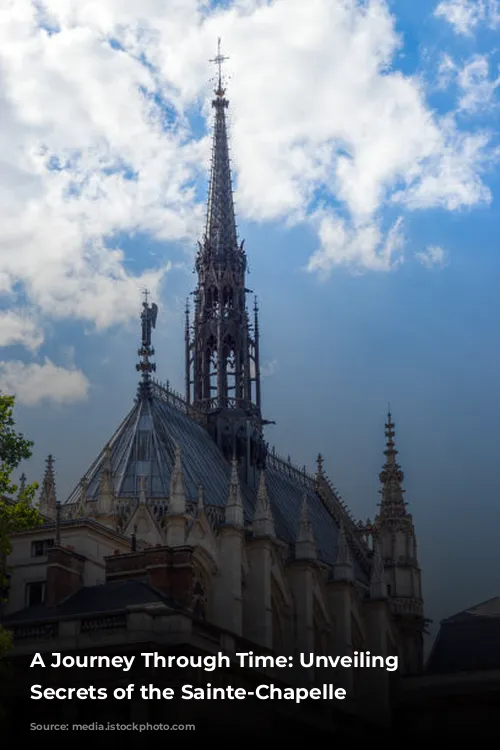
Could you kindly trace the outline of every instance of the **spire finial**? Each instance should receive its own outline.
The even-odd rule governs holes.
[[[391,516],[397,518],[406,515],[405,504],[403,500],[404,491],[401,486],[404,479],[404,474],[397,460],[398,451],[395,446],[395,427],[389,405],[389,409],[385,426],[386,446],[384,453],[386,459],[383,468],[379,475],[380,482],[383,486],[381,491],[382,497],[381,510],[381,514],[387,517]]]
[[[54,460],[51,454],[46,458],[46,466],[42,484],[39,507],[41,513],[53,518],[55,516],[57,499],[56,494],[54,468]]]
[[[253,531],[254,535],[259,536],[275,537],[275,531],[274,520],[266,483],[265,472],[261,470],[257,495],[257,500],[254,513],[253,524]]]
[[[219,36],[218,41],[217,52],[217,56],[208,61],[214,63],[218,66],[218,85],[215,91],[216,96],[221,97],[224,95],[225,91],[222,87],[222,63],[229,59],[229,58],[221,54],[221,39]]]
[[[340,523],[337,547],[337,553],[333,572],[334,576],[334,580],[341,581],[354,581],[354,571],[352,554],[351,553],[345,531],[345,527],[343,523]]]
[[[148,298],[149,296],[149,290],[143,289],[144,300],[142,304],[141,321],[141,339],[141,348],[137,350],[141,360],[136,366],[136,370],[142,373],[142,379],[143,385],[148,384],[151,372],[156,372],[156,364],[150,362],[150,358],[154,355],[155,351],[151,343],[151,331],[156,327],[156,323],[158,308],[155,303],[149,304]]]
[[[229,491],[228,498],[225,510],[225,520],[226,524],[239,528],[244,528],[244,510],[238,471],[238,461],[234,454],[231,464],[231,472],[229,482]]]
[[[300,516],[295,545],[295,555],[296,559],[305,559],[312,560],[316,558],[316,547],[313,529],[309,514],[308,501],[307,492],[304,492],[303,496]]]
[[[182,461],[182,453],[180,443],[175,444],[174,460],[171,477],[170,486],[170,496],[168,506],[168,513],[171,515],[181,515],[185,513],[186,507],[186,491]]]

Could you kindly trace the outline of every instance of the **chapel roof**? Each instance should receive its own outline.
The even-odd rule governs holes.
[[[205,428],[189,414],[180,397],[153,381],[148,391],[140,392],[132,408],[111,439],[103,448],[86,473],[84,490],[87,503],[97,501],[101,472],[105,465],[109,465],[116,499],[138,502],[141,477],[146,477],[146,495],[151,506],[161,505],[170,495],[170,483],[174,466],[176,445],[181,448],[181,458],[188,504],[197,505],[200,485],[202,485],[205,508],[222,512],[227,502],[231,466]],[[273,513],[277,537],[287,544],[294,546],[304,495],[307,496],[309,512],[314,533],[319,561],[331,567],[336,559],[340,524],[317,491],[315,477],[269,452],[265,473],[267,488]],[[256,491],[241,482],[246,524],[250,526],[256,505]],[[354,549],[353,557],[356,579],[367,584],[367,574]],[[81,501],[83,488],[80,482],[64,504],[75,505]],[[343,512],[338,502],[339,515]]]

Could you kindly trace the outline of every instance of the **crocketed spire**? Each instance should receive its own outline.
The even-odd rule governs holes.
[[[265,473],[263,470],[260,474],[259,485],[257,495],[257,500],[253,522],[253,531],[255,536],[268,537],[275,537],[275,532],[274,521],[271,507],[266,484]]]
[[[181,449],[179,445],[176,445],[175,452],[175,458],[170,487],[170,495],[168,509],[169,515],[183,515],[186,510],[186,491],[184,479],[184,475],[182,466]]]
[[[49,455],[46,460],[46,466],[40,496],[39,507],[40,513],[51,518],[55,518],[56,510],[56,503],[57,501],[56,494],[54,468],[54,463],[53,456]]]
[[[238,466],[236,458],[233,458],[229,486],[229,491],[227,505],[225,511],[225,518],[226,524],[238,527],[243,527],[244,523],[244,512],[240,482],[238,474]]]
[[[304,493],[295,546],[295,555],[296,559],[317,559],[316,545],[312,525],[310,520],[307,494]]]
[[[395,447],[394,436],[395,438],[395,426],[389,409],[386,425],[385,423],[386,447],[384,454],[386,459],[382,470],[379,475],[380,482],[382,483],[382,488],[380,492],[382,496],[379,518],[399,518],[406,515],[406,504],[403,499],[404,491],[401,486],[404,479],[404,474],[400,466],[397,461],[397,456],[398,452]]]

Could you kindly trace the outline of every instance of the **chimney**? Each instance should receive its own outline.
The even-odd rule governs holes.
[[[56,606],[63,600],[75,592],[83,586],[83,581],[85,558],[72,550],[60,546],[56,546],[48,550],[48,557],[46,591],[46,602],[47,606]]]
[[[148,584],[152,588],[160,592],[169,599],[179,605],[187,608],[191,607],[191,593],[193,577],[192,548],[187,546],[173,548],[156,546],[151,548],[118,555],[112,555],[105,558],[106,570],[106,582],[133,580],[138,580]]]

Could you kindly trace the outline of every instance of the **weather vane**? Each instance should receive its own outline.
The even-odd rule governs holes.
[[[221,54],[221,39],[219,36],[218,43],[217,56],[209,61],[210,62],[217,64],[218,68],[218,89],[216,93],[221,94],[223,93],[222,86],[222,63],[229,59],[229,58]]]

